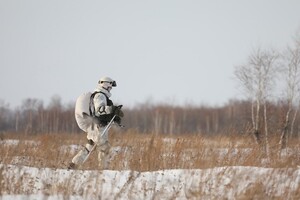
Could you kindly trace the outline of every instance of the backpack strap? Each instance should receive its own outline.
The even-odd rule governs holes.
[[[94,97],[97,93],[101,93],[99,92],[95,92],[91,94],[93,95],[90,96],[89,108],[90,116],[94,116],[93,117],[95,116],[95,112],[94,101],[93,102]]]
[[[90,98],[89,107],[90,116],[96,117],[95,116],[95,109],[94,102],[93,100],[95,95],[99,93],[105,94],[104,95],[106,98],[107,104],[108,106],[112,106],[113,104],[113,102],[108,98],[106,94],[100,91],[97,91],[93,93],[92,94]]]

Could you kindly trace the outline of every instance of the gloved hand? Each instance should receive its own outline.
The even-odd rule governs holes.
[[[121,125],[121,117],[117,116],[115,116],[114,121],[116,123],[119,125]]]
[[[116,116],[120,117],[124,117],[124,114],[122,110],[121,109],[123,105],[118,105],[120,106],[113,106],[113,112]]]

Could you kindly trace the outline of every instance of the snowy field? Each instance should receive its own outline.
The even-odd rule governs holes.
[[[56,169],[44,168],[40,169],[32,167],[9,165],[0,165],[2,175],[2,200],[27,199],[114,199],[202,199],[260,199],[264,198],[269,199],[284,197],[287,199],[294,199],[296,195],[300,195],[300,176],[300,169],[276,169],[252,167],[222,167],[200,170],[201,169],[187,170],[182,169],[172,170],[166,170],[150,172],[122,171],[116,171],[106,170],[102,171],[92,170],[80,170],[68,171],[64,169]],[[15,194],[6,194],[3,191],[14,191]],[[15,191],[16,185],[18,189]]]
[[[21,161],[20,157],[16,156],[11,163],[0,162],[0,177],[1,195],[0,199],[4,200],[27,199],[90,199],[126,199],[130,200],[151,199],[240,199],[300,199],[300,168],[296,167],[273,167],[229,166],[214,167],[203,169],[168,169],[151,171],[121,170],[93,170],[95,169],[68,170],[62,167],[58,168],[28,166]],[[0,143],[1,147],[18,145],[18,140],[7,140]],[[33,148],[42,145],[38,142],[26,141],[25,143]],[[71,145],[67,147],[63,145],[61,149],[71,148],[76,150],[76,145]],[[226,147],[221,152],[218,148],[220,154],[226,154]],[[250,150],[249,149],[243,153],[248,154]],[[117,147],[115,151],[121,151]]]

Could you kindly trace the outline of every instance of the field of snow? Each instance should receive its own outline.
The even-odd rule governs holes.
[[[255,199],[300,199],[300,167],[265,167],[261,166],[257,167],[251,166],[221,166],[198,169],[185,168],[143,171],[139,171],[130,169],[110,170],[83,169],[77,170],[68,170],[64,167],[56,167],[56,168],[36,166],[30,164],[34,158],[27,158],[13,153],[14,156],[9,163],[5,160],[3,154],[0,160],[0,190],[1,194],[0,199],[4,200],[27,199],[77,199],[131,199],[129,200],[152,199],[236,199],[240,200]],[[251,148],[243,148],[242,150],[231,150],[224,148],[219,148],[215,151],[221,156],[227,156],[228,152],[232,153],[231,157],[245,155],[249,156],[251,152]],[[13,147],[20,145],[18,140],[8,140],[0,142],[2,154],[4,148]],[[39,149],[40,144],[44,146],[43,141],[35,141],[27,140],[22,143],[33,149]],[[72,145],[60,145],[60,151],[76,151],[78,146]],[[185,153],[183,162],[193,162]],[[115,152],[122,151],[121,147],[115,147]],[[172,141],[164,139],[163,141],[172,144]],[[166,158],[167,153],[162,157]],[[242,152],[237,155],[237,151]],[[206,150],[207,153],[212,150]]]
[[[68,171],[64,169],[38,168],[22,166],[8,165],[0,165],[2,175],[2,200],[15,199],[46,199],[64,199],[67,197],[71,199],[168,199],[273,199],[283,197],[286,199],[293,199],[300,196],[300,169],[276,169],[252,167],[221,167],[209,169],[192,169],[188,170],[180,169],[166,170],[150,172],[124,171],[116,171],[106,170],[102,171],[92,170],[72,170]],[[3,191],[13,191],[13,194],[6,194]]]

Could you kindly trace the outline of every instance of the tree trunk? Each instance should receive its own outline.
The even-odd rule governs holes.
[[[287,144],[288,131],[289,127],[289,117],[291,110],[291,108],[289,108],[286,114],[283,129],[282,127],[282,131],[279,144],[280,146],[280,148],[281,150],[286,148]]]
[[[269,144],[268,129],[267,114],[266,104],[265,101],[263,106],[264,108],[264,119],[265,135],[265,149],[268,160],[270,157],[270,153]]]

